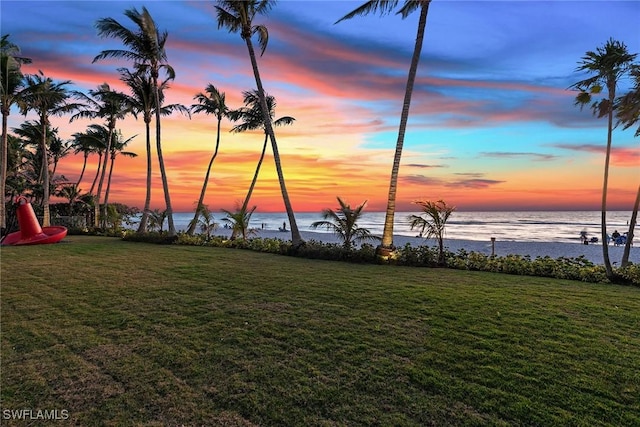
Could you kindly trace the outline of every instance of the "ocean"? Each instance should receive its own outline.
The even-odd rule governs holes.
[[[492,237],[499,241],[580,243],[580,233],[586,230],[588,237],[600,237],[600,221],[601,213],[597,211],[521,211],[497,212],[454,212],[448,220],[446,228],[446,238],[482,241],[490,241]],[[255,211],[251,219],[251,227],[275,231],[285,223],[290,228],[286,213],[263,213]],[[621,234],[628,231],[628,225],[631,215],[631,211],[612,211],[607,213],[607,230],[610,235],[615,229]],[[382,235],[385,212],[365,212],[358,223],[360,227],[368,228],[374,235]],[[410,229],[407,218],[411,214],[421,214],[418,212],[395,212],[394,234],[415,237],[419,231]],[[322,220],[321,213],[296,213],[296,221],[300,231],[328,232],[323,229],[314,230],[310,226],[314,221]],[[174,213],[174,225],[178,231],[185,230],[193,217],[193,213]],[[223,213],[214,214],[215,221],[223,225]],[[638,233],[637,225],[634,234]]]

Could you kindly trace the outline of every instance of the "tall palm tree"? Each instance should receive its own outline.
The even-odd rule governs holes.
[[[621,78],[629,72],[636,54],[630,54],[625,44],[610,38],[602,47],[598,47],[595,51],[588,51],[578,63],[577,72],[587,72],[590,76],[574,84],[570,88],[579,91],[574,104],[582,108],[589,103],[593,113],[599,117],[608,117],[607,138],[601,206],[601,238],[603,250],[603,258],[608,279],[615,279],[608,251],[606,225],[608,183],[610,158],[612,142],[613,120],[614,115],[617,85]],[[603,91],[608,96],[600,98]]]
[[[399,129],[391,174],[382,240],[377,253],[383,257],[388,256],[393,249],[393,231],[396,202],[397,184],[400,164],[413,89],[423,43],[429,7],[431,0],[405,0],[402,7],[397,12],[404,19],[416,10],[420,10],[420,14],[413,54],[407,80],[402,110],[400,120]],[[340,19],[336,23],[358,16],[362,16],[374,12],[380,12],[380,14],[389,14],[396,6],[399,1],[372,0],[365,3]]]
[[[111,152],[111,144],[118,120],[124,119],[126,115],[132,112],[130,107],[126,102],[125,96],[120,92],[113,90],[107,83],[103,83],[94,90],[89,90],[89,96],[80,92],[76,92],[78,97],[84,101],[86,106],[71,117],[70,122],[80,118],[88,118],[92,119],[99,118],[105,119],[107,124],[108,133],[105,143],[105,153]],[[107,164],[109,156],[105,155],[103,161],[96,197],[94,226],[98,227],[100,223],[100,215],[106,215],[106,203],[105,201],[102,214],[99,209],[103,186],[106,175]]]
[[[87,129],[87,135],[95,141],[95,152],[98,156],[96,171],[91,187],[88,194],[95,195],[94,191],[102,170],[102,163],[103,155],[105,155],[106,145],[109,133],[108,129],[106,126],[98,124],[90,124]]]
[[[46,76],[40,70],[39,74],[31,75],[26,75],[26,88],[24,89],[22,98],[18,103],[21,113],[25,115],[30,111],[35,111],[39,117],[42,130],[41,146],[43,174],[43,226],[50,226],[50,213],[49,206],[50,180],[48,168],[49,163],[47,145],[47,128],[50,124],[49,119],[51,115],[60,115],[72,112],[80,108],[81,104],[68,102],[72,94],[66,87],[72,83],[69,80],[56,82]]]
[[[367,200],[353,209],[339,197],[337,197],[339,208],[335,210],[327,208],[322,211],[322,216],[325,220],[313,222],[311,228],[324,228],[334,233],[343,241],[343,245],[345,249],[351,249],[356,242],[369,240],[373,241],[381,239],[371,234],[370,230],[358,226],[357,223],[362,216]]]
[[[147,223],[149,219],[152,187],[152,157],[150,124],[152,119],[155,114],[155,102],[154,100],[155,92],[153,80],[148,69],[143,68],[132,71],[126,68],[119,68],[120,78],[129,88],[131,94],[127,96],[127,101],[135,112],[143,115],[143,120],[145,124],[146,161],[147,165],[145,202],[137,233],[143,233],[147,231]],[[164,105],[164,92],[169,86],[170,77],[158,83],[159,105],[161,105],[160,112],[161,116],[166,116],[176,111],[189,115],[188,109],[182,105],[178,104],[174,104]]]
[[[267,133],[260,101],[256,90],[243,92],[244,102],[245,106],[230,112],[230,118],[234,121],[242,121],[231,129],[232,132],[243,132],[262,128],[265,135],[264,141],[260,157],[250,186],[242,206],[245,211],[248,207],[251,196],[256,184],[259,173],[266,151],[268,140],[268,133]],[[265,94],[269,117],[272,121],[273,126],[280,126],[292,124],[296,119],[289,116],[285,116],[274,120],[276,101],[272,95]]]
[[[111,185],[111,181],[116,157],[119,155],[132,158],[137,156],[135,152],[124,151],[126,147],[137,135],[135,135],[125,140],[124,141],[121,132],[114,133],[114,139],[111,145],[110,150],[110,166],[105,194],[104,202],[105,206],[108,205],[109,194]]]
[[[20,50],[18,46],[9,40],[9,34],[5,34],[0,38],[0,110],[2,114],[2,144],[0,150],[0,231],[6,228],[5,195],[5,188],[7,177],[8,151],[8,136],[7,129],[11,106],[19,99],[21,91],[24,88],[23,83],[23,76],[20,70],[22,64],[31,63],[31,59],[19,56]]]
[[[409,224],[412,230],[416,228],[420,229],[420,236],[426,238],[435,238],[438,244],[438,265],[445,265],[444,244],[444,239],[446,224],[449,218],[455,210],[455,207],[447,205],[442,199],[436,202],[428,201],[416,201],[414,203],[420,206],[426,217],[418,215],[410,215],[408,218]]]
[[[624,130],[639,123],[640,123],[640,65],[634,64],[631,69],[630,74],[633,80],[633,85],[630,91],[619,99],[617,113],[618,120],[623,124]],[[622,259],[621,266],[624,267],[629,264],[630,248],[634,238],[634,231],[637,223],[638,211],[640,204],[640,187],[639,185],[629,224],[629,228]],[[635,133],[636,138],[640,136],[640,126],[639,126]]]
[[[218,28],[226,28],[232,33],[240,33],[241,37],[246,43],[256,83],[257,91],[264,118],[265,129],[270,138],[277,172],[283,200],[291,228],[292,244],[296,248],[304,243],[300,234],[286,187],[278,148],[270,117],[268,115],[269,110],[266,101],[266,97],[259,71],[255,52],[252,41],[252,35],[257,34],[261,53],[264,54],[268,41],[268,31],[266,26],[252,24],[255,16],[268,13],[275,1],[271,0],[218,0],[216,5],[217,13]]]
[[[160,89],[158,83],[159,73],[163,69],[172,80],[176,76],[173,69],[167,62],[165,46],[168,36],[166,31],[160,32],[147,9],[143,5],[141,13],[135,8],[126,10],[124,14],[138,27],[134,30],[128,29],[113,18],[104,18],[97,21],[95,25],[100,37],[111,37],[120,39],[128,50],[105,50],[95,57],[93,62],[108,58],[122,58],[132,60],[136,68],[148,70],[152,79],[153,93],[153,103],[155,111],[156,127],[156,146],[166,206],[166,212],[169,230],[168,231],[169,236],[176,236],[176,231],[173,219],[173,213],[164,159],[162,152],[161,135]]]
[[[42,184],[44,177],[44,171],[49,169],[43,167],[42,142],[43,131],[39,121],[26,120],[17,128],[12,129],[13,133],[20,138],[21,144],[25,151],[23,153],[22,173],[23,177],[29,177],[27,187],[31,193],[33,203],[42,204],[43,196],[43,189]],[[52,141],[57,130],[47,126],[46,131],[47,160],[51,165],[48,147]]]
[[[199,93],[193,98],[199,103],[192,105],[191,110],[195,113],[200,113],[211,114],[215,116],[217,120],[217,130],[215,148],[209,163],[205,176],[198,201],[196,206],[196,210],[193,221],[191,221],[186,234],[193,235],[195,230],[200,208],[203,205],[210,174],[212,166],[217,156],[219,150],[221,123],[222,119],[229,116],[229,109],[225,101],[225,93],[219,91],[214,85],[210,84],[205,89],[205,93]]]

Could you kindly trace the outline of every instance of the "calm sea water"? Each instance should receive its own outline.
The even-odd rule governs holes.
[[[589,237],[600,237],[600,211],[528,211],[526,212],[454,212],[447,223],[446,237],[450,239],[461,239],[483,241],[489,241],[493,237],[500,241],[544,242],[562,242],[579,243],[580,231],[586,231]],[[286,213],[266,213],[254,212],[251,221],[251,227],[277,230],[285,222],[290,229]],[[611,234],[615,229],[622,233],[628,231],[628,223],[632,212],[613,211],[607,213],[607,231]],[[381,235],[384,223],[384,212],[367,212],[363,216],[358,226],[368,228],[374,235]],[[413,212],[397,212],[395,216],[394,235],[416,236],[418,231],[410,229],[407,218]],[[311,223],[322,219],[320,213],[296,213],[296,220],[300,231],[327,232],[321,229],[314,230],[310,227]],[[174,223],[178,231],[186,229],[194,213],[174,213]],[[223,214],[214,215],[216,222],[222,222]],[[633,233],[638,234],[637,226]]]

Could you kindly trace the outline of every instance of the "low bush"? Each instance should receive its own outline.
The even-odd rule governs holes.
[[[438,265],[438,251],[437,247],[421,246],[414,247],[408,244],[397,250],[389,263],[397,265],[417,267],[445,267],[454,269],[493,272],[517,275],[537,276],[591,282],[608,282],[604,266],[594,264],[583,256],[575,258],[562,257],[554,259],[548,256],[532,258],[527,255],[519,255],[493,256],[462,249],[455,253],[445,249],[445,265]],[[208,237],[202,234],[191,236],[180,232],[176,237],[170,238],[164,233],[153,232],[141,234],[131,231],[124,233],[123,240],[153,243],[219,247],[248,250],[313,259],[362,263],[377,263],[375,246],[368,244],[364,244],[357,248],[347,249],[342,245],[311,240],[296,248],[288,241],[272,238],[236,239],[232,240],[224,236],[216,236]],[[631,265],[615,270],[620,282],[640,286],[640,265]]]

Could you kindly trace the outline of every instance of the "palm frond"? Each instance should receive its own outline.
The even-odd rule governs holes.
[[[341,18],[334,23],[336,24],[344,20],[351,19],[358,16],[363,16],[367,15],[371,13],[379,12],[381,16],[389,13],[394,9],[398,2],[397,0],[372,0],[366,2],[346,15]]]

